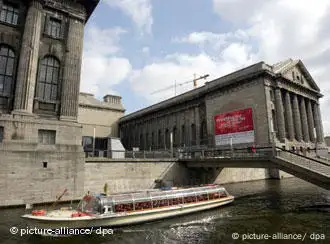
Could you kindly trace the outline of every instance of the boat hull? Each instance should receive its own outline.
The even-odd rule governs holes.
[[[187,204],[179,206],[173,206],[160,209],[136,211],[133,212],[116,214],[111,216],[104,215],[96,216],[88,216],[73,218],[69,217],[65,218],[52,218],[45,216],[33,216],[29,214],[23,215],[22,218],[26,219],[30,228],[47,229],[55,229],[66,228],[71,229],[101,227],[117,227],[130,225],[153,221],[187,214],[201,211],[215,208],[232,203],[235,198],[231,196],[224,198],[210,201]]]

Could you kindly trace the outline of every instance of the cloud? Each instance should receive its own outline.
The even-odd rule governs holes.
[[[152,63],[139,70],[134,70],[133,74],[130,79],[133,89],[153,102],[170,97],[174,95],[174,88],[151,96],[149,92],[173,85],[174,81],[178,82],[192,79],[194,73],[200,74],[211,73],[210,79],[216,78],[255,62],[264,61],[269,64],[273,64],[288,58],[301,59],[305,64],[326,97],[330,95],[329,73],[330,65],[330,36],[329,32],[330,26],[330,2],[326,0],[321,0],[316,4],[307,0],[253,0],[249,1],[243,0],[213,0],[214,11],[223,20],[231,23],[232,30],[226,32],[214,33],[207,30],[189,33],[184,36],[174,37],[172,41],[173,45],[187,44],[196,45],[200,48],[200,54],[194,55],[183,53],[175,53]],[[322,116],[324,120],[325,133],[330,135],[330,114],[326,106],[328,99],[324,97],[321,103]],[[178,92],[182,92],[192,88],[192,84],[190,84]]]
[[[202,48],[203,50],[209,47],[211,47],[214,51],[219,50],[229,44],[236,41],[245,41],[248,37],[247,33],[244,31],[239,29],[234,32],[221,33],[205,32],[207,31],[197,32],[193,32],[183,37],[176,37],[171,40],[175,43],[182,43],[195,44]]]
[[[120,48],[118,43],[121,35],[127,31],[117,27],[110,29],[102,29],[92,26],[87,29],[83,56],[82,71],[82,80],[80,90],[84,92],[89,92],[94,94],[99,97],[108,94],[112,94],[117,93],[111,88],[115,85],[125,80],[130,74],[132,67],[128,59],[117,56],[120,54]]]
[[[193,83],[192,81],[195,73],[198,77],[206,74],[210,74],[210,79],[214,79],[233,71],[238,67],[242,67],[247,64],[251,64],[253,60],[251,58],[248,54],[248,50],[237,43],[233,43],[217,58],[212,57],[206,53],[202,53],[198,55],[193,55],[178,53],[166,56],[164,60],[152,63],[139,70],[134,70],[130,79],[130,83],[133,90],[137,93],[147,98],[151,103],[149,104],[161,101],[190,90],[193,89]],[[198,81],[198,86],[204,85],[205,80]],[[232,51],[234,55],[228,54]],[[153,93],[158,90],[160,92]],[[230,57],[227,61],[226,59]]]
[[[269,63],[273,63],[290,57],[300,59],[303,61],[326,97],[322,99],[321,108],[324,122],[324,126],[326,134],[330,134],[330,113],[325,105],[330,92],[330,85],[328,81],[330,77],[328,71],[330,68],[330,37],[329,33],[330,23],[330,2],[327,0],[321,0],[316,4],[307,0],[271,0],[267,1],[259,0],[250,1],[240,0],[228,1],[230,0],[213,0],[214,10],[220,17],[235,24],[241,28],[245,26],[245,30],[253,41],[255,47],[254,51],[256,56],[259,60],[264,60]],[[246,7],[248,3],[250,7]]]
[[[131,18],[140,30],[146,33],[150,34],[151,32],[153,22],[151,1],[149,0],[105,0],[105,1],[109,6],[114,8],[118,8]]]

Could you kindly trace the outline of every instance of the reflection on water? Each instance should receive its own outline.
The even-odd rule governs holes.
[[[28,236],[21,237],[9,234],[9,228],[13,226],[24,229],[24,221],[19,217],[25,213],[25,209],[14,209],[0,210],[0,243],[15,244],[71,243],[104,244],[117,243],[121,244],[138,243],[187,243],[191,244],[200,243],[242,243],[242,239],[232,240],[232,233],[267,233],[271,235],[279,232],[284,233],[308,233],[304,243],[316,243],[308,238],[312,233],[325,234],[327,239],[317,243],[330,243],[330,192],[295,178],[278,181],[272,180],[230,184],[226,185],[226,189],[236,197],[234,203],[225,207],[180,217],[129,227],[115,229],[113,235],[99,236],[99,235],[67,237],[63,238]],[[297,243],[297,241],[269,241],[263,240],[256,241],[250,240],[243,243]]]

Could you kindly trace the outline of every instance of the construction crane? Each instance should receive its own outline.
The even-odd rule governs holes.
[[[180,86],[193,82],[194,88],[197,88],[197,81],[203,79],[207,79],[205,78],[209,77],[209,74],[207,74],[203,76],[201,76],[197,78],[195,73],[194,75],[194,79],[192,80],[187,81],[182,83],[176,84],[176,81],[175,84],[164,88],[153,92],[152,91],[151,95],[161,92],[174,88],[175,90],[175,96],[176,94],[176,87],[179,86]]]

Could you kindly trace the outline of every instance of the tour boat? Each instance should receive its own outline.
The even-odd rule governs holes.
[[[233,202],[234,197],[228,194],[224,187],[217,185],[207,185],[205,186],[181,189],[161,190],[147,191],[109,195],[101,194],[96,195],[90,194],[85,195],[78,205],[77,209],[63,209],[47,211],[45,210],[35,210],[30,214],[23,215],[22,218],[27,220],[29,227],[33,228],[48,229],[57,229],[63,227],[71,229],[76,229],[96,227],[116,227],[163,219],[214,208]]]

